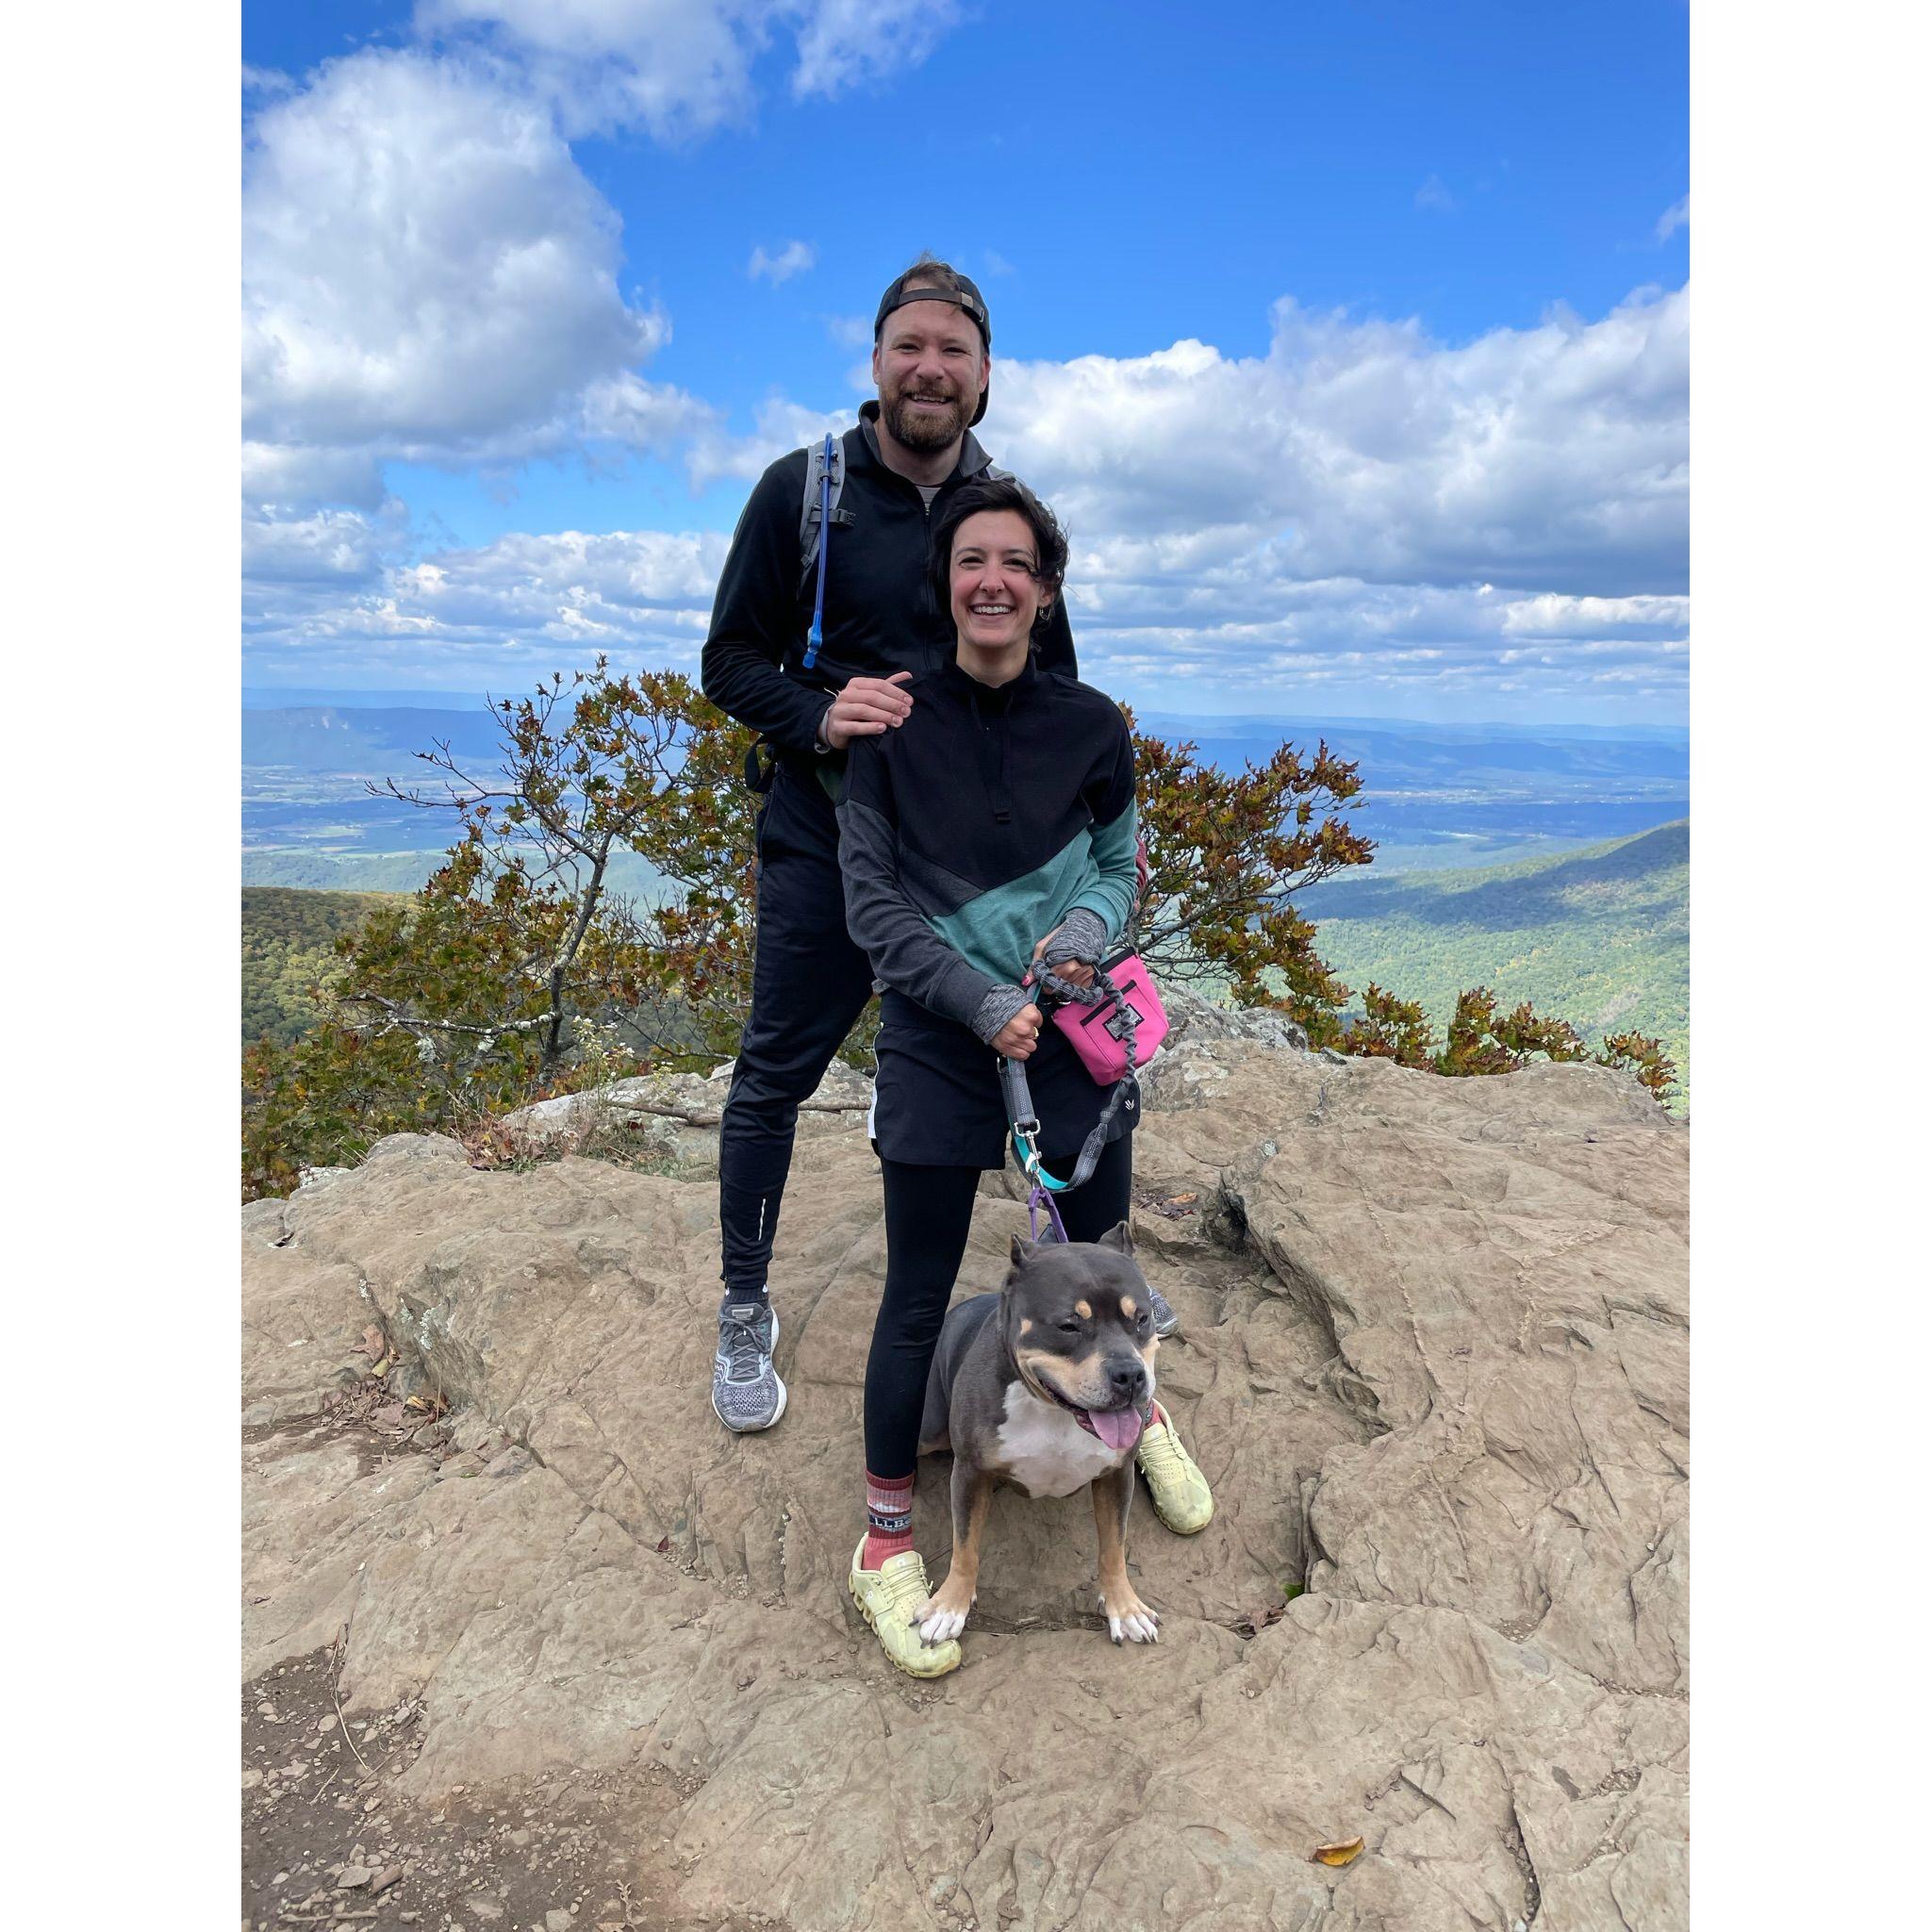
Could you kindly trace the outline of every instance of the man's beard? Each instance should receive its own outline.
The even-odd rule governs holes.
[[[924,451],[943,449],[960,437],[966,425],[966,411],[955,396],[940,398],[949,405],[943,411],[918,410],[912,407],[914,392],[901,388],[885,402],[882,410],[885,423],[895,439],[906,448]]]

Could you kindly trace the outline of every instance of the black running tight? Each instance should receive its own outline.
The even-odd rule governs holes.
[[[886,1160],[883,1164],[887,1243],[887,1274],[868,1356],[865,1392],[865,1436],[867,1473],[883,1480],[900,1480],[914,1472],[929,1370],[968,1236],[980,1170],[974,1167],[913,1165]],[[1129,1216],[1132,1134],[1124,1134],[1106,1147],[1093,1175],[1079,1189],[1055,1197],[1070,1241],[1092,1242]]]

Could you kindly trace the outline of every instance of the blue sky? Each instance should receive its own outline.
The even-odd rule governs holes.
[[[493,686],[592,654],[692,669],[722,543],[762,464],[857,405],[877,289],[922,246],[976,275],[994,311],[996,369],[984,439],[1065,513],[1076,543],[1069,600],[1088,678],[1150,709],[1588,722],[1681,722],[1687,672],[1688,27],[1681,4],[1229,7],[1197,26],[1171,7],[955,5],[949,0],[428,0],[421,7],[256,7],[244,12],[245,674],[252,684]]]

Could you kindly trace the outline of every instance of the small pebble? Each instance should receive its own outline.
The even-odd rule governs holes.
[[[340,1890],[355,1889],[366,1886],[370,1881],[372,1874],[366,1866],[352,1864],[342,1868],[336,1881],[337,1889]]]
[[[328,1733],[336,1728],[338,1721],[334,1714],[330,1713],[323,1716],[318,1720],[317,1730],[322,1733]]]

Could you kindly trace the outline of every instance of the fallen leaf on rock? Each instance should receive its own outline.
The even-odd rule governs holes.
[[[388,1352],[387,1342],[381,1328],[372,1325],[365,1329],[362,1339],[362,1350],[372,1362],[381,1360]]]
[[[1330,1867],[1344,1867],[1355,1859],[1363,1849],[1363,1838],[1358,1836],[1348,1841],[1323,1844],[1317,1847],[1313,1855],[1313,1860]]]

